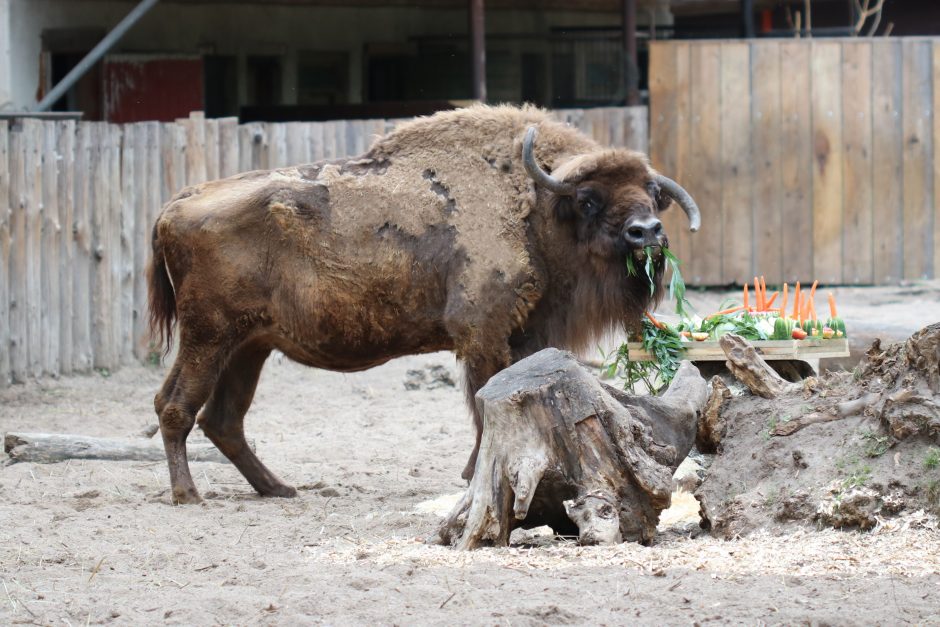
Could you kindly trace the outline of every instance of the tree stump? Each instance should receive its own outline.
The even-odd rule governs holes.
[[[506,546],[513,528],[548,525],[561,535],[577,535],[582,544],[612,543],[627,540],[648,543],[654,535],[660,512],[670,505],[672,474],[691,449],[708,394],[706,383],[692,364],[683,363],[669,389],[660,397],[634,396],[600,383],[595,376],[582,368],[572,354],[555,349],[546,349],[496,374],[475,396],[484,423],[481,446],[471,485],[440,528],[441,541],[465,550],[485,545]]]
[[[793,384],[782,380],[747,342],[738,336],[725,335],[720,342],[727,355],[729,371],[751,391],[729,395],[716,381],[699,430],[699,448],[717,453],[695,496],[700,500],[703,523],[713,534],[729,538],[755,530],[797,524],[824,525],[870,529],[881,520],[902,513],[930,512],[940,516],[940,322],[916,332],[906,341],[883,347],[877,339],[853,373],[831,372]]]

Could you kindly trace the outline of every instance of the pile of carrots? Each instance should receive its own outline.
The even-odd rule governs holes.
[[[779,292],[775,291],[768,299],[766,283],[763,276],[754,278],[755,307],[750,305],[749,285],[745,284],[743,288],[743,304],[710,314],[707,318],[744,311],[752,313],[770,313],[777,312],[780,318],[787,318],[788,292],[788,284],[784,283],[782,293],[781,305],[777,308],[773,306]],[[790,318],[797,320],[801,324],[806,320],[816,321],[817,317],[814,299],[818,283],[817,279],[812,285],[807,296],[802,292],[800,282],[796,283],[795,287],[792,311]],[[837,318],[837,311],[834,297],[831,291],[828,295],[831,319]]]

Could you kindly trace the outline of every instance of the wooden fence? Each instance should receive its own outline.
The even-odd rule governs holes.
[[[86,371],[92,368],[113,369],[132,360],[150,358],[152,348],[147,337],[145,267],[150,254],[150,229],[161,207],[180,187],[253,169],[271,168],[363,153],[374,138],[390,129],[396,121],[377,120],[239,125],[236,119],[207,119],[195,114],[175,123],[146,122],[121,126],[103,123],[23,119],[10,123],[0,120],[0,387],[34,377]],[[556,111],[555,116],[572,123],[605,144],[626,146],[645,151],[647,120],[645,107]]]
[[[697,285],[739,283],[761,273],[771,282],[818,279],[829,284],[886,284],[940,276],[940,116],[933,115],[940,103],[940,40],[916,38],[859,39],[653,42],[650,55],[650,154],[655,166],[679,180],[698,201],[705,219],[700,233],[688,236],[676,216],[670,216],[669,232],[680,257],[686,260],[688,278]]]

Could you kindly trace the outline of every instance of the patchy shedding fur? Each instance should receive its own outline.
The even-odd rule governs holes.
[[[660,203],[645,156],[631,151],[606,149],[536,108],[474,106],[408,122],[377,142],[362,157],[246,174],[185,189],[166,205],[154,228],[154,260],[150,271],[151,319],[154,329],[168,335],[176,317],[180,328],[180,354],[156,401],[168,453],[175,501],[198,500],[185,460],[185,436],[199,407],[202,427],[263,495],[291,492],[242,446],[241,424],[266,354],[275,348],[305,365],[344,371],[362,370],[406,354],[452,349],[466,366],[469,398],[500,369],[547,346],[580,350],[613,325],[636,323],[654,299],[645,280],[626,276],[625,257],[633,252],[624,241],[624,225],[630,216],[656,216]],[[528,126],[540,129],[535,154],[542,167],[581,190],[577,198],[559,198],[533,184],[522,164],[522,140]],[[657,261],[657,295],[663,267]]]

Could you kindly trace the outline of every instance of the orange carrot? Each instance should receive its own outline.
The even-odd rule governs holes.
[[[817,316],[815,307],[814,298],[811,296],[809,300],[810,306],[809,304],[811,320],[815,323],[817,321]]]
[[[749,308],[749,297],[748,286],[749,285],[745,284],[743,290],[743,308]]]
[[[718,316],[737,312],[746,309],[746,306],[742,305],[723,310],[710,314],[704,319],[707,319]]]
[[[834,296],[832,292],[828,292],[828,298],[830,309],[831,318],[833,319],[837,318],[837,311]]]
[[[801,308],[800,317],[800,321],[809,320],[810,318],[810,314],[811,298],[808,296],[806,296],[802,303]]]
[[[787,309],[788,299],[788,283],[784,283],[783,292],[782,302],[779,314],[780,318],[785,318]]]
[[[660,329],[664,329],[667,327],[663,323],[657,320],[653,315],[646,311],[645,314],[650,321],[651,321],[653,325]]]
[[[762,274],[760,278],[761,284],[761,288],[765,305],[765,309],[770,307],[767,304],[767,288],[765,278]]]
[[[762,296],[760,288],[760,284],[756,276],[754,278],[754,291],[757,311],[762,310],[763,306]]]
[[[792,318],[796,319],[800,312],[800,285],[799,281],[797,281],[794,292],[794,302],[792,314]]]
[[[812,301],[813,297],[814,299],[816,289],[818,284],[818,280],[814,280],[814,281],[811,287],[810,294],[810,300]]]
[[[768,300],[765,301],[764,311],[771,311],[772,306],[779,293],[775,291]]]

